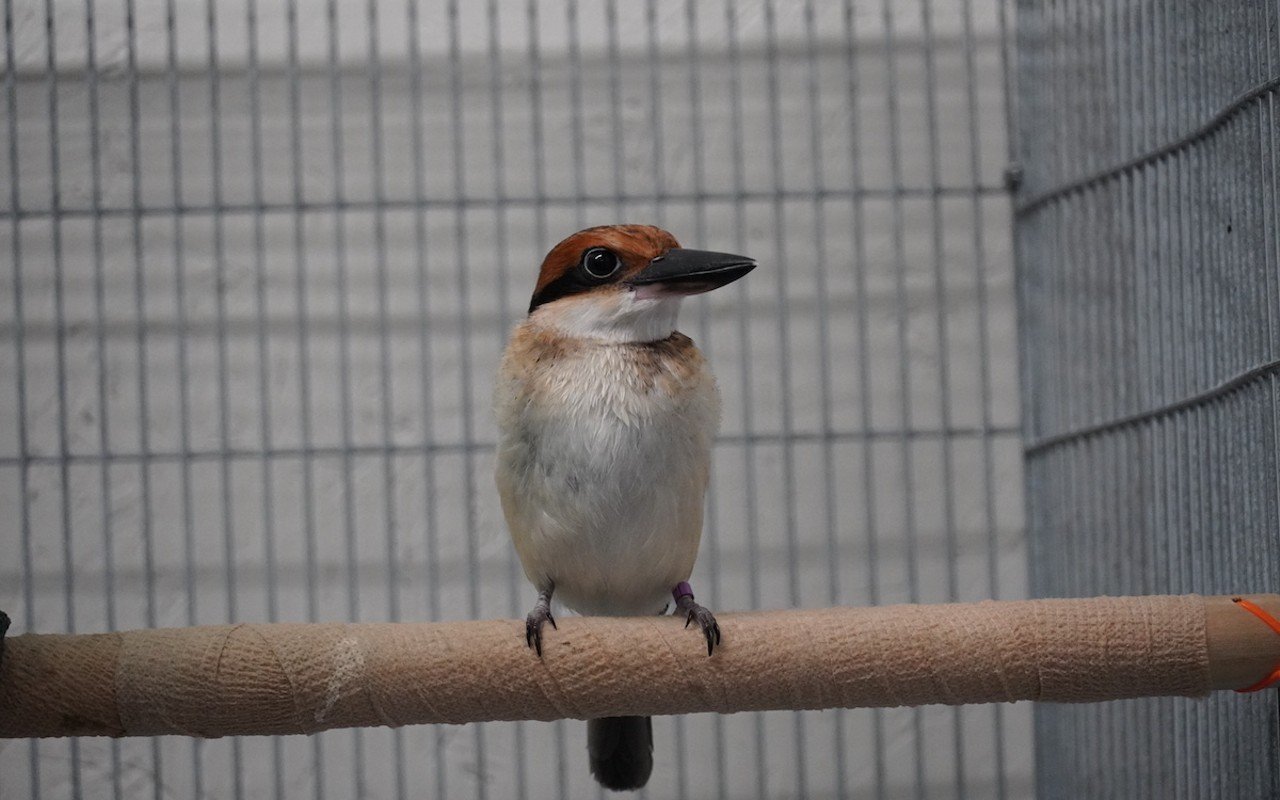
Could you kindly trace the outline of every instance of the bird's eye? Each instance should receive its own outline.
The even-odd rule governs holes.
[[[591,277],[597,279],[605,279],[616,273],[622,266],[621,261],[615,253],[603,247],[595,247],[586,251],[582,258],[582,269]]]

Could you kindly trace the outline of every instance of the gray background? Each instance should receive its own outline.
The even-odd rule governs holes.
[[[688,245],[753,255],[762,265],[746,282],[686,304],[682,325],[709,354],[726,402],[704,543],[693,586],[715,610],[1026,596],[1010,201],[1005,186],[1009,38],[1003,7],[993,2],[851,3],[417,3],[250,5],[140,2],[7,3],[4,125],[0,125],[0,345],[0,603],[23,633],[268,620],[445,619],[522,616],[534,597],[514,563],[491,483],[490,381],[509,328],[522,312],[544,250],[577,227],[615,221],[658,222]],[[581,722],[337,732],[272,739],[0,742],[0,796],[592,797]],[[1025,797],[1032,793],[1031,712],[1024,706],[692,717],[658,720],[653,797]]]

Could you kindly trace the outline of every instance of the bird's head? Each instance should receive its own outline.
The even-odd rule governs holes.
[[[613,225],[594,227],[573,234],[556,245],[545,258],[530,303],[529,316],[573,336],[614,341],[656,341],[672,334],[681,297],[706,292],[741,278],[756,266],[752,259],[742,256],[682,248],[670,232],[648,225]]]

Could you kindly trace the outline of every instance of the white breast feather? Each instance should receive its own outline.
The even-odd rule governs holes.
[[[629,345],[597,342],[542,363],[534,370],[512,358],[510,348],[499,377],[494,400],[499,428],[497,482],[507,523],[527,577],[541,589],[554,580],[556,599],[583,613],[619,615],[658,613],[665,605],[675,584],[690,577],[699,544],[712,441],[718,425],[720,405],[714,380],[695,348],[696,366],[683,380],[647,380]]]

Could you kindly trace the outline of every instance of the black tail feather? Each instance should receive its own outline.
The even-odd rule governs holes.
[[[652,721],[650,717],[630,716],[588,720],[588,749],[591,773],[603,787],[619,791],[639,789],[646,784],[652,771],[653,761]]]

